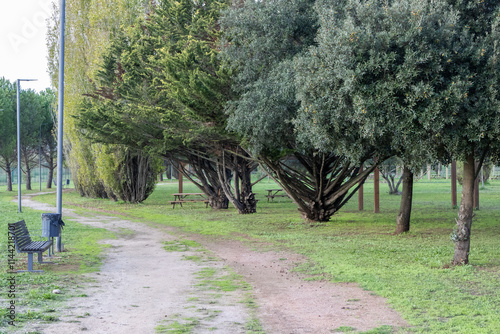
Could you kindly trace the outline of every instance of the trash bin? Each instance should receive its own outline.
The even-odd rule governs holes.
[[[61,217],[61,214],[48,213],[44,213],[40,216],[42,216],[42,237],[59,237],[62,227],[66,224],[62,221]]]

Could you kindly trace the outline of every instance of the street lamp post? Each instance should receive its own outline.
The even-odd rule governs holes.
[[[63,156],[63,129],[64,85],[64,76],[65,32],[65,7],[66,1],[62,0],[60,2],[60,35],[59,66],[59,72],[58,103],[58,109],[57,154],[57,199],[56,197],[57,213],[62,216],[62,190]],[[58,252],[62,252],[62,240],[61,235],[56,238],[56,248]]]
[[[20,81],[36,81],[36,79],[17,79],[17,143],[18,177],[18,212],[20,213],[22,212],[21,205],[21,163],[20,140]]]

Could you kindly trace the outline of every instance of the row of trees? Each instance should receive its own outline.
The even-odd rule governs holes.
[[[229,201],[242,213],[256,212],[256,203],[249,174],[258,164],[266,169],[292,198],[305,218],[314,221],[326,221],[347,202],[378,164],[390,157],[397,157],[404,162],[403,193],[397,232],[409,230],[413,172],[430,161],[464,160],[462,201],[454,239],[457,243],[454,264],[467,263],[472,219],[474,178],[486,157],[496,158],[500,148],[498,89],[498,44],[499,5],[496,1],[434,0],[315,0],[223,1],[167,0],[147,2],[107,0],[91,3],[73,0],[76,24],[71,31],[70,87],[76,85],[66,108],[70,107],[72,132],[68,137],[73,157],[87,152],[85,181],[98,180],[84,185],[83,174],[77,181],[81,194],[100,195],[100,184],[109,184],[105,177],[87,178],[97,174],[100,159],[111,147],[116,156],[105,167],[130,166],[119,158],[123,151],[146,157],[162,157],[172,160],[209,198],[211,208],[227,208]],[[105,7],[117,2],[128,5],[104,18],[87,8],[98,4]],[[191,173],[182,168],[187,162],[193,167]],[[76,141],[86,143],[75,152]],[[96,47],[97,41],[109,43]],[[131,14],[140,14],[137,20]]]
[[[93,92],[93,81],[101,63],[102,54],[106,49],[111,38],[121,27],[133,24],[137,17],[143,17],[150,9],[149,0],[102,0],[98,1],[68,0],[66,4],[66,37],[64,109],[64,150],[66,161],[71,170],[72,177],[76,188],[82,196],[119,199],[131,202],[141,202],[152,192],[161,163],[158,159],[151,157],[138,150],[120,145],[93,143],[81,135],[80,131],[75,125],[75,115],[79,114],[79,106],[84,95]],[[54,88],[58,86],[59,10],[55,2],[48,26],[47,41],[48,51],[48,68]]]
[[[20,91],[20,109],[21,113],[20,136],[21,169],[25,176],[27,190],[31,190],[31,171],[41,160],[44,167],[48,169],[49,173],[47,181],[47,188],[51,188],[52,181],[56,164],[56,153],[57,145],[54,135],[55,127],[54,123],[55,95],[52,90],[48,89],[38,93],[30,89]],[[12,170],[17,167],[17,122],[16,118],[17,108],[17,85],[2,77],[0,83],[0,168],[4,170],[7,176],[7,190],[12,192]]]

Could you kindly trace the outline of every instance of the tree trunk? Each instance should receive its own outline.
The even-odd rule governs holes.
[[[5,170],[7,177],[7,191],[12,191],[12,174],[10,162],[5,165]]]
[[[219,178],[225,194],[228,199],[238,211],[241,214],[255,213],[257,201],[255,199],[255,195],[252,191],[252,185],[250,177],[252,169],[249,165],[249,160],[241,156],[233,155],[231,158],[231,153],[226,153],[224,152],[220,158],[218,164]],[[227,182],[227,178],[222,171],[228,168],[233,169],[234,183],[234,193],[231,189],[229,182]],[[230,156],[226,159],[225,155],[229,155]],[[240,188],[239,180],[241,180],[241,186]]]
[[[403,175],[403,187],[400,208],[399,213],[397,217],[395,234],[399,234],[410,231],[410,221],[412,204],[413,184],[413,173],[408,167],[404,166]]]
[[[314,154],[317,152],[310,152],[306,154],[296,153],[292,156],[277,161],[261,156],[261,161],[272,171],[271,175],[275,180],[298,206],[299,211],[306,221],[319,222],[326,222],[356,193],[369,175],[376,168],[375,164],[360,172],[358,167],[348,161],[344,157],[331,154]]]
[[[252,190],[251,173],[251,168],[249,168],[248,162],[243,160],[241,163],[241,170],[240,168],[241,176],[240,174],[241,182],[241,190],[240,201],[243,203],[246,213],[256,213],[257,200],[255,200],[255,195]]]
[[[380,213],[380,208],[379,204],[380,200],[379,187],[379,169],[377,166],[374,171],[374,213]]]
[[[52,187],[53,178],[54,172],[54,168],[49,168],[49,170],[47,182],[47,189],[51,189]]]
[[[208,197],[209,205],[212,209],[217,209],[215,210],[224,209],[228,209],[229,204],[229,200],[228,199],[221,188],[219,188],[219,190],[215,193],[217,194]]]
[[[467,264],[469,255],[471,229],[473,214],[473,203],[475,174],[475,163],[473,154],[471,153],[466,157],[466,161],[464,162],[462,192],[461,201],[459,210],[456,230],[452,236],[452,238],[455,242],[455,249],[452,265]]]
[[[26,190],[32,190],[31,183],[31,169],[27,164],[26,169]]]
[[[363,196],[363,185],[361,185],[358,190],[358,209],[359,211],[363,211],[364,207]],[[363,165],[361,164],[359,171],[359,173],[362,173],[363,171]]]
[[[218,173],[217,164],[206,158],[196,155],[186,153],[187,162],[184,164],[180,161],[175,160],[173,157],[168,157],[174,169],[173,170],[179,175],[183,175],[201,190],[207,197],[209,204],[212,209],[228,209],[229,201],[224,192]],[[231,175],[230,170],[225,170],[226,175],[225,179],[230,181]],[[188,164],[192,167],[190,172],[183,165]]]
[[[451,164],[451,188],[452,204],[452,208],[456,208],[457,206],[457,175],[456,162],[454,159]]]
[[[474,201],[473,206],[475,210],[479,210],[479,177],[476,177],[474,183]],[[479,171],[480,167],[479,166],[479,162],[475,162],[475,171]]]

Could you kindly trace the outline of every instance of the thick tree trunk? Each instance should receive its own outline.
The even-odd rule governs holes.
[[[396,222],[396,227],[395,234],[399,234],[410,231],[410,221],[412,205],[413,185],[413,173],[409,168],[405,166],[403,172],[403,188],[400,207]]]
[[[473,214],[473,204],[475,173],[475,163],[473,154],[469,154],[464,162],[462,192],[461,201],[459,210],[456,230],[453,235],[453,239],[455,242],[455,249],[452,265],[467,264],[469,255],[471,229]]]
[[[209,206],[213,209],[219,210],[220,209],[228,209],[229,204],[229,200],[228,199],[225,195],[221,187],[214,195],[208,196]]]

